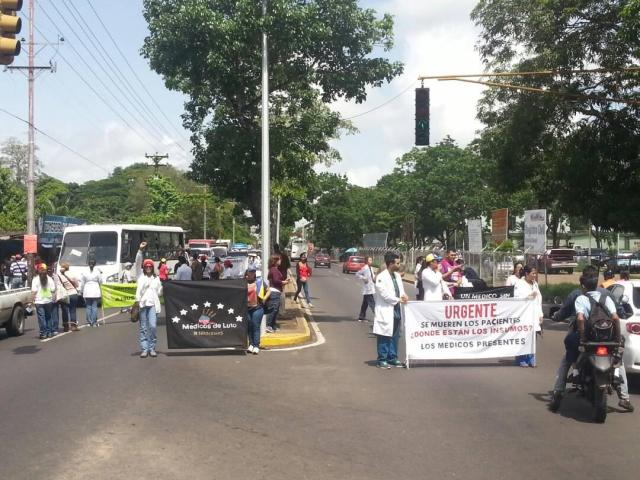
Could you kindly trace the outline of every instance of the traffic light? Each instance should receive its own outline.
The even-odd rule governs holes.
[[[430,103],[430,92],[428,88],[417,88],[415,91],[416,95],[415,106],[416,110],[415,119],[415,146],[429,146],[429,129],[430,125],[429,121]]]
[[[20,40],[16,40],[15,35],[21,31],[22,22],[16,13],[22,8],[23,0],[0,0],[0,65],[8,65],[12,63],[15,56],[20,54],[21,48]]]

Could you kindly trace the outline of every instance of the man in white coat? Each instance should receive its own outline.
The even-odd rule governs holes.
[[[361,322],[366,320],[366,316],[367,308],[370,308],[373,314],[375,315],[375,302],[374,298],[375,290],[375,277],[373,273],[372,266],[373,261],[372,257],[367,257],[364,267],[356,273],[357,278],[363,282],[362,287],[362,294],[363,298],[358,319]]]
[[[400,265],[399,255],[388,251],[384,258],[387,269],[377,275],[375,287],[376,291],[375,298],[375,314],[373,331],[377,339],[377,368],[388,369],[392,367],[404,367],[403,363],[397,359],[399,334],[401,319],[401,304],[407,303],[408,297],[405,293],[401,276],[398,272]]]
[[[430,254],[424,259],[428,264],[427,268],[424,269],[422,275],[422,283],[424,291],[424,301],[441,301],[446,298],[450,298],[450,292],[449,287],[443,279],[442,273],[438,270],[438,258],[431,254]]]

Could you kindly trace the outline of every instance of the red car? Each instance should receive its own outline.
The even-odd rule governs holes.
[[[343,273],[355,273],[362,269],[365,263],[365,258],[360,256],[349,256],[343,264]]]
[[[331,264],[330,257],[325,253],[317,253],[314,258],[314,268],[318,268],[320,266],[326,266],[327,268],[331,268]]]

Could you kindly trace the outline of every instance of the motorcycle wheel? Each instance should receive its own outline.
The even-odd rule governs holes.
[[[594,419],[596,423],[604,423],[606,419],[607,413],[607,394],[606,390],[597,388],[594,392]]]

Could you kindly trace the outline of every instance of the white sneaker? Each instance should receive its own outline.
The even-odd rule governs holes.
[[[259,347],[253,347],[253,351],[251,352],[255,355],[258,355],[260,350]]]
[[[308,307],[312,308],[313,306],[313,304],[312,303],[308,303]]]
[[[249,345],[248,349],[246,350],[250,353],[254,353],[254,349],[253,345]]]

